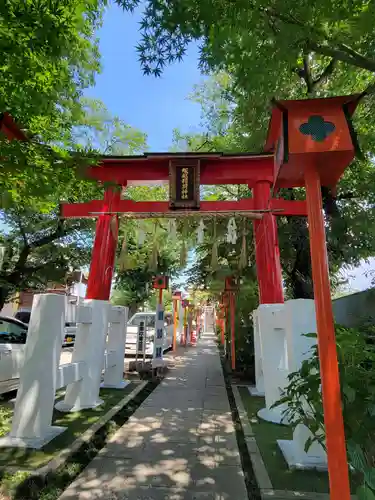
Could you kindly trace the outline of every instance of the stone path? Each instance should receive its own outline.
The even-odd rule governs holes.
[[[197,348],[190,348],[174,359],[175,366],[166,378],[143,403],[124,426],[118,431],[78,478],[63,494],[59,500],[203,500],[244,500],[248,498],[233,424],[218,352],[214,334],[204,334]]]

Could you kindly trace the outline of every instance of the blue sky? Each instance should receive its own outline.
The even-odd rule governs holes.
[[[138,31],[141,16],[139,11],[134,14],[124,13],[119,7],[112,5],[105,14],[103,26],[98,33],[103,67],[102,74],[97,77],[96,86],[87,92],[88,96],[101,99],[113,115],[117,115],[130,125],[148,134],[148,144],[151,151],[167,151],[171,145],[173,128],[180,128],[184,131],[197,131],[200,127],[200,106],[187,100],[187,96],[192,90],[194,85],[200,82],[203,78],[197,68],[198,48],[193,44],[183,62],[174,64],[166,68],[164,74],[158,78],[143,75],[141,69],[135,47],[141,37]]]

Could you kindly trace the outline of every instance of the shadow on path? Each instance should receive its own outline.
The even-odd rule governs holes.
[[[186,500],[190,499],[243,500],[248,498],[237,441],[219,356],[214,334],[205,334],[197,348],[189,348],[181,355],[174,356],[174,366],[170,373],[143,403],[128,421],[112,438],[83,472],[61,496],[60,500]]]

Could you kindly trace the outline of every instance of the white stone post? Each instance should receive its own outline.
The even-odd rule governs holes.
[[[310,333],[316,333],[317,331],[314,300],[310,299],[296,299],[287,301],[284,303],[285,313],[285,325],[287,342],[288,360],[288,368],[290,373],[299,370],[301,367],[302,361],[308,358],[311,352],[311,348],[316,344],[316,339],[304,336]]]
[[[34,296],[25,350],[24,363],[20,372],[20,383],[16,399],[11,430],[8,436],[0,439],[0,446],[26,447],[39,449],[46,443],[65,430],[66,428],[51,426],[60,356],[64,335],[65,303],[65,296],[56,294],[40,294]]]
[[[105,371],[104,377],[104,381],[101,386],[104,388],[112,388],[121,389],[127,386],[131,382],[123,380],[126,337],[128,314],[128,308],[120,306],[113,306],[110,311],[110,315],[109,319],[110,325],[108,334],[107,353],[111,355],[111,362]]]
[[[67,386],[66,393],[64,400],[54,406],[60,411],[78,411],[89,408],[94,408],[103,403],[99,396],[106,340],[108,329],[108,322],[110,305],[108,301],[90,299],[83,302],[83,306],[79,307],[77,312],[78,316],[78,326],[74,349],[72,356],[72,363],[83,361],[85,364],[85,375],[82,379]]]
[[[285,323],[285,314],[284,304],[263,304],[258,307],[257,313],[259,325],[262,365],[264,377],[264,386],[266,407],[258,411],[258,416],[263,419],[275,423],[287,423],[283,415],[285,407],[281,406],[274,408],[270,407],[280,398],[282,390],[287,386],[288,362]]]
[[[255,387],[249,387],[250,395],[257,396],[264,396],[264,385],[263,364],[261,350],[261,343],[259,325],[258,314],[256,310],[253,313],[253,330],[254,340],[255,374],[255,380],[256,384]]]
[[[285,322],[287,341],[289,373],[299,370],[303,361],[308,358],[311,352],[311,348],[316,344],[316,338],[309,338],[303,334],[316,333],[317,331],[314,301],[309,299],[288,300],[285,304]],[[305,453],[305,444],[308,438],[313,436],[306,426],[299,424],[294,430],[292,440],[277,440],[278,444],[288,464],[289,468],[327,470],[327,459],[326,452],[320,444],[316,441]],[[310,410],[306,407],[307,412]]]

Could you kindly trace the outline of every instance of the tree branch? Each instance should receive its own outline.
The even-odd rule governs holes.
[[[359,197],[354,194],[355,193],[350,192],[346,192],[346,193],[341,194],[336,197],[337,200],[353,199]]]
[[[28,247],[29,245],[27,238],[26,233],[24,230],[22,223],[21,217],[20,217],[18,213],[16,216],[18,225],[22,238],[24,242],[24,247]]]
[[[31,244],[24,247],[21,251],[17,262],[15,266],[13,271],[7,276],[3,276],[4,280],[13,285],[17,284],[21,277],[27,270],[25,266],[28,258],[32,250],[39,248],[52,242],[60,238],[66,234],[65,224],[65,220],[60,219],[57,226],[56,230],[52,233],[43,237]],[[29,269],[39,270],[38,266],[35,268],[31,268]],[[41,267],[39,268],[44,268],[44,263]]]
[[[308,59],[308,56],[304,56],[303,59],[303,78],[306,84],[307,88],[307,93],[310,94],[313,92],[314,88]]]
[[[42,247],[43,246],[49,244],[67,234],[68,231],[66,230],[65,225],[65,220],[63,219],[59,219],[58,224],[56,230],[52,233],[41,238],[30,245],[31,250]]]
[[[356,67],[370,71],[373,73],[375,72],[375,59],[370,59],[362,55],[351,50],[339,49],[330,47],[327,45],[322,44],[311,41],[307,41],[307,44],[310,49],[315,52],[332,58],[346,63]]]
[[[306,40],[306,47],[312,51],[329,57],[338,61],[341,61],[356,67],[370,71],[373,73],[375,72],[375,59],[364,56],[347,45],[343,43],[338,44],[335,48],[334,41],[327,39],[323,32],[313,28],[290,14],[283,14],[273,8],[263,9],[263,13],[288,25],[292,25],[297,26],[305,31],[307,29],[312,30],[317,40],[325,40],[326,43],[317,42],[307,37]],[[334,44],[330,47],[328,43]]]
[[[333,58],[332,58],[328,65],[326,67],[318,78],[313,81],[313,86],[314,88],[319,85],[323,83],[327,80],[329,76],[331,76],[337,64],[337,59]]]
[[[237,198],[237,195],[233,192],[225,185],[222,186],[223,191],[227,192],[229,195],[235,198]]]
[[[313,93],[318,86],[326,81],[328,77],[332,75],[337,63],[336,59],[332,58],[328,64],[317,78],[313,80],[310,67],[308,60],[308,56],[304,56],[303,61],[303,68],[298,68],[293,71],[306,83],[307,91],[308,95]]]

